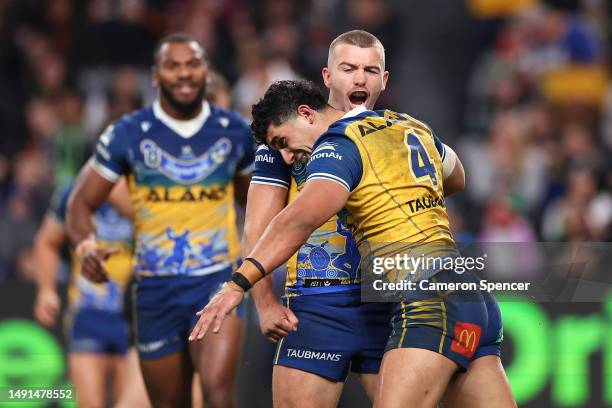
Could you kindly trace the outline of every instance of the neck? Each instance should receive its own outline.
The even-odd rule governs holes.
[[[196,117],[201,113],[202,109],[202,105],[200,102],[191,112],[185,112],[178,109],[171,104],[167,99],[160,95],[159,97],[160,105],[164,112],[174,119],[181,120],[188,120],[192,119]]]
[[[344,114],[344,112],[329,105],[319,112],[319,117],[318,122],[319,124],[316,135],[314,133],[312,143],[313,145],[319,137],[325,133],[331,124],[339,120]]]

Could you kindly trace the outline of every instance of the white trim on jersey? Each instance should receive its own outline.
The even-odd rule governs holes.
[[[341,118],[342,119],[353,117],[358,115],[366,111],[368,109],[363,105],[361,105],[351,110],[344,114]]]
[[[349,185],[341,178],[332,174],[326,173],[313,173],[307,177],[306,182],[316,179],[323,179],[333,181],[341,185],[345,188],[350,192],[351,191]]]
[[[122,175],[116,173],[112,170],[95,159],[91,159],[90,162],[91,167],[102,177],[111,182],[116,183]]]
[[[178,135],[186,139],[190,138],[200,130],[210,115],[211,111],[210,107],[207,101],[203,101],[201,112],[195,118],[188,120],[180,120],[173,118],[166,113],[162,108],[159,100],[155,100],[153,104],[153,110],[154,116],[172,130]]]
[[[452,173],[456,165],[457,160],[457,156],[453,149],[443,143],[444,153],[444,157],[442,158],[443,166],[443,179],[447,179]]]
[[[289,187],[290,183],[280,179],[268,177],[258,176],[253,176],[252,178],[252,182],[254,181],[269,182],[281,184],[284,186]]]
[[[282,184],[271,182],[266,182],[253,179],[252,179],[250,183],[251,184],[267,185],[271,186],[278,187],[285,189],[288,189],[288,186]]]

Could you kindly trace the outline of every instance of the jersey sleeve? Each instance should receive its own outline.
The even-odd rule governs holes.
[[[120,123],[116,123],[109,126],[100,136],[97,143],[93,159],[91,163],[96,172],[109,181],[115,182],[128,171],[128,148],[129,144],[128,135],[124,130],[124,126]]]
[[[335,135],[324,135],[319,140],[315,146],[307,167],[307,175],[306,182],[316,179],[324,179],[333,181],[341,185],[349,191],[353,191],[357,186],[361,179],[363,171],[363,167],[360,154],[355,143],[345,136]]]
[[[54,193],[49,208],[48,213],[55,217],[61,224],[64,224],[66,220],[67,206],[69,197],[72,190],[72,185],[69,185],[62,188],[58,188]]]
[[[262,184],[280,187],[288,189],[291,181],[291,168],[283,160],[281,155],[278,151],[272,150],[265,145],[260,145],[255,154],[255,161],[253,175],[251,181],[252,184]]]

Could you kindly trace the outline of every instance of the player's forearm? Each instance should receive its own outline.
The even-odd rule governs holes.
[[[249,254],[249,257],[256,259],[264,268],[268,274],[286,262],[307,240],[310,235],[319,225],[304,212],[300,213],[299,209],[289,206],[275,217],[253,249]],[[239,270],[252,284],[263,278],[257,269],[253,269],[253,265],[246,261]]]
[[[255,284],[252,290],[252,296],[258,310],[265,307],[276,300],[273,288],[272,275],[270,274]],[[241,249],[242,257],[246,258],[253,248],[257,241],[256,237],[261,236],[265,230],[265,226],[260,223],[253,225],[249,221],[253,218],[247,218],[247,222],[245,224],[245,229],[241,244]]]
[[[36,274],[35,276],[38,292],[49,291],[55,291],[56,287],[57,277],[60,261],[59,248],[55,248],[52,244],[40,240],[36,240],[34,246],[34,255]]]
[[[74,246],[78,245],[78,243],[92,236],[95,232],[95,226],[93,222],[93,216],[96,210],[90,203],[89,205],[80,194],[74,194],[69,203],[67,215],[66,227],[69,239]]]

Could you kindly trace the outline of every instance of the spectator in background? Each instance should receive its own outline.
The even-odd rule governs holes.
[[[65,90],[59,97],[56,104],[57,114],[60,124],[49,141],[50,154],[55,176],[55,184],[59,186],[65,185],[74,179],[79,170],[87,158],[87,137],[84,126],[83,119],[83,101],[81,95],[75,90]]]

